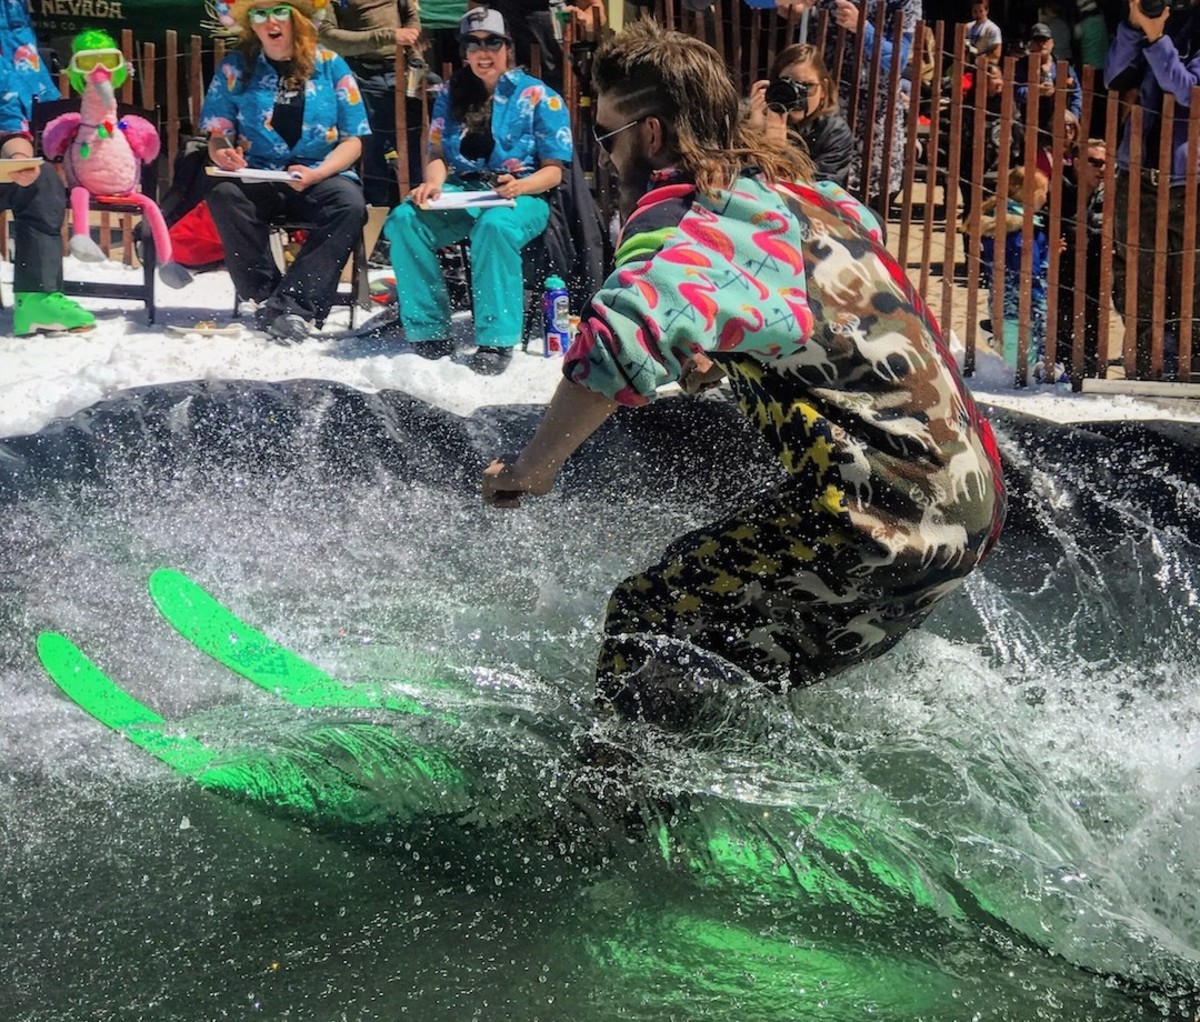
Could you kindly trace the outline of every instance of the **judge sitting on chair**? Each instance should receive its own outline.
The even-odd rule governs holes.
[[[179,289],[192,281],[191,273],[172,260],[172,249],[167,227],[155,199],[141,192],[141,166],[157,159],[161,147],[158,132],[146,118],[119,114],[116,92],[130,74],[123,55],[107,32],[91,30],[78,34],[73,41],[69,75],[73,89],[82,94],[81,112],[61,115],[50,122],[43,133],[43,149],[47,156],[63,164],[69,188],[74,227],[69,248],[80,261],[101,262],[106,256],[91,237],[89,223],[90,202],[132,204],[141,208],[160,261],[159,276],[169,286]]]

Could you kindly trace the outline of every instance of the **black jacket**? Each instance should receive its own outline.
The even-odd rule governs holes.
[[[789,139],[800,141],[815,166],[815,176],[817,180],[834,182],[842,187],[846,186],[850,166],[855,154],[855,140],[849,125],[841,114],[837,112],[809,119],[789,133]]]

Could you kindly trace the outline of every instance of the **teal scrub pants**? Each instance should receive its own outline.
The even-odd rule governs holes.
[[[396,280],[400,315],[407,341],[420,342],[450,337],[450,309],[447,288],[437,254],[440,249],[469,238],[475,339],[478,346],[511,347],[521,342],[524,316],[524,289],[521,249],[545,231],[549,218],[549,203],[542,196],[519,196],[514,207],[429,211],[406,201],[391,212],[385,226]]]

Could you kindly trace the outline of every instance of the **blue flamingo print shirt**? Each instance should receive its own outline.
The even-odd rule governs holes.
[[[201,113],[201,131],[227,136],[243,146],[249,168],[280,170],[292,164],[315,166],[321,163],[342,139],[371,134],[358,83],[343,58],[329,50],[318,47],[314,69],[306,85],[301,136],[292,147],[272,128],[279,77],[276,71],[260,52],[250,70],[240,52],[229,53],[223,58],[208,89]]]
[[[557,160],[569,165],[574,154],[569,116],[562,97],[542,81],[518,68],[507,72],[498,79],[493,96],[491,123],[494,146],[488,159],[470,159],[462,155],[463,124],[451,116],[449,89],[444,87],[436,98],[431,118],[428,148],[431,157],[442,156],[453,179],[480,173],[509,173],[516,177],[523,177],[537,170],[544,160]]]

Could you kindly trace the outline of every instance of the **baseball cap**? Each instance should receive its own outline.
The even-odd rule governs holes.
[[[468,11],[466,15],[459,21],[459,35],[460,39],[465,37],[471,33],[488,33],[500,36],[511,41],[503,16],[499,11],[485,7],[478,7]]]
[[[1034,24],[1030,33],[1030,40],[1036,40],[1053,39],[1053,33],[1047,24],[1039,22]]]

